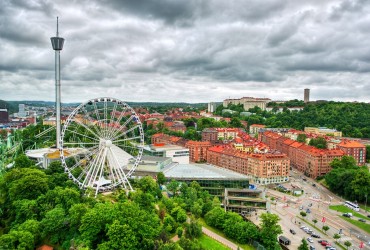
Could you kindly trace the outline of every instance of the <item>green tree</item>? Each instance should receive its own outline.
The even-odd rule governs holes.
[[[165,230],[169,233],[171,233],[175,231],[176,227],[176,222],[171,215],[167,214],[168,215],[165,215],[163,222],[163,226]]]
[[[282,229],[278,223],[280,219],[277,215],[273,214],[266,213],[262,213],[260,217],[262,221],[260,229],[260,237],[263,245],[268,249],[278,249],[277,236],[282,233]]]
[[[315,226],[318,221],[317,219],[313,219],[312,221],[314,224]]]
[[[157,175],[157,181],[159,185],[163,185],[166,181],[166,178],[164,174],[162,173],[164,172],[159,172]]]
[[[197,221],[192,219],[191,218],[190,223],[185,223],[185,237],[189,239],[199,238],[202,234],[202,227],[200,223]]]
[[[202,214],[202,205],[198,202],[194,202],[193,205],[192,205],[190,210],[191,212],[195,217],[195,218],[199,218]]]
[[[344,242],[344,244],[347,248],[347,250],[348,250],[348,248],[353,244],[351,242],[347,240],[347,241]]]
[[[183,228],[182,227],[178,227],[176,230],[176,233],[179,238],[181,238],[183,234]]]
[[[180,183],[179,182],[175,180],[171,180],[171,182],[167,184],[167,190],[171,192],[172,192],[172,193],[175,197],[179,189],[180,185]]]
[[[307,213],[303,211],[301,211],[300,214],[303,218],[307,216]]]
[[[298,250],[309,250],[308,244],[306,240],[304,239],[302,239],[301,244],[298,248]]]
[[[325,139],[326,138],[320,137],[316,138],[312,138],[309,143],[309,145],[313,146],[320,149],[326,149],[327,147],[327,143]]]
[[[230,126],[235,128],[239,128],[243,127],[243,126],[239,118],[235,117],[232,117],[231,119]]]
[[[326,232],[331,228],[329,226],[325,225],[321,228],[324,230],[324,231],[326,235]]]
[[[9,182],[7,181],[8,193],[10,199],[14,201],[24,199],[35,199],[40,195],[47,192],[48,188],[48,179],[44,172],[40,170],[27,168],[20,170],[15,168],[10,171],[6,173],[5,180],[12,180]]]
[[[299,134],[297,137],[297,141],[302,143],[306,143],[307,136],[305,135],[307,134]]]
[[[67,229],[67,224],[66,223],[67,221],[65,212],[63,208],[56,207],[48,212],[47,212],[44,218],[41,222],[42,233],[42,237],[47,238],[51,239],[50,240],[53,244],[60,243],[60,241],[63,237]]]
[[[208,225],[223,230],[225,221],[226,214],[224,210],[219,206],[214,208],[205,215],[205,220],[207,224]]]
[[[336,241],[337,242],[339,241],[337,240],[341,238],[341,235],[340,235],[336,233],[335,233],[333,237]]]
[[[114,220],[113,224],[109,226],[109,227],[107,234],[108,238],[109,236],[109,240],[97,246],[99,250],[122,249],[138,249],[137,247],[139,244],[138,240],[135,234],[132,229],[128,225],[124,224],[122,226],[118,220]]]
[[[23,155],[20,155],[16,158],[14,163],[14,167],[19,168],[29,168],[33,166],[34,166],[33,160],[32,162],[26,155],[22,154]]]

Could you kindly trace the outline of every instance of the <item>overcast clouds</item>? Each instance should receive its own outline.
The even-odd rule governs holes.
[[[67,40],[61,53],[62,73],[62,102],[82,102],[95,97],[110,96],[126,101],[197,102],[219,101],[228,98],[239,98],[243,96],[266,97],[276,100],[303,99],[303,88],[311,88],[311,100],[324,99],[342,101],[370,101],[370,0],[331,1],[327,0],[288,1],[278,0],[229,1],[221,0],[178,0],[152,0],[58,1],[0,0],[0,100],[54,100],[54,53],[49,39],[56,33],[56,16],[60,17],[60,35]]]

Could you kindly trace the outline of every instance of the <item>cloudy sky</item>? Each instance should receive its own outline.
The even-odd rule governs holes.
[[[49,39],[56,33],[56,16],[59,16],[59,32],[66,40],[61,56],[62,70],[62,102],[82,102],[95,97],[110,96],[126,101],[200,102],[219,101],[228,98],[239,98],[244,96],[265,97],[277,100],[303,99],[303,88],[311,88],[311,100],[370,101],[370,0],[308,0],[304,1],[290,0],[155,0],[83,0],[79,1],[43,0],[0,0],[0,100],[54,100],[54,53]]]

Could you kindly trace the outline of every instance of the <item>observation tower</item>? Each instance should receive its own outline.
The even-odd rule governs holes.
[[[61,105],[60,74],[60,52],[63,48],[64,41],[65,39],[61,37],[59,37],[58,24],[58,16],[57,19],[57,26],[56,37],[50,37],[53,49],[55,52],[55,81],[56,109],[56,147],[60,149],[61,133]]]

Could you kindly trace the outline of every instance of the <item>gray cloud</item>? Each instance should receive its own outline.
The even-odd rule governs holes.
[[[369,88],[370,51],[367,44],[370,39],[370,2],[363,0],[310,0],[303,3],[294,0],[282,1],[278,0],[252,1],[195,0],[183,1],[160,0],[90,1],[85,0],[76,2],[31,0],[6,1],[0,1],[0,99],[12,100],[54,100],[54,52],[51,47],[50,37],[55,35],[55,17],[60,16],[60,33],[66,40],[61,56],[62,68],[62,100],[68,102],[82,101],[99,96],[109,95],[128,101],[162,101],[197,102],[220,101],[226,98],[236,98],[244,96],[268,97],[274,99],[302,99],[304,88],[311,88],[311,98],[324,99],[370,101]]]

